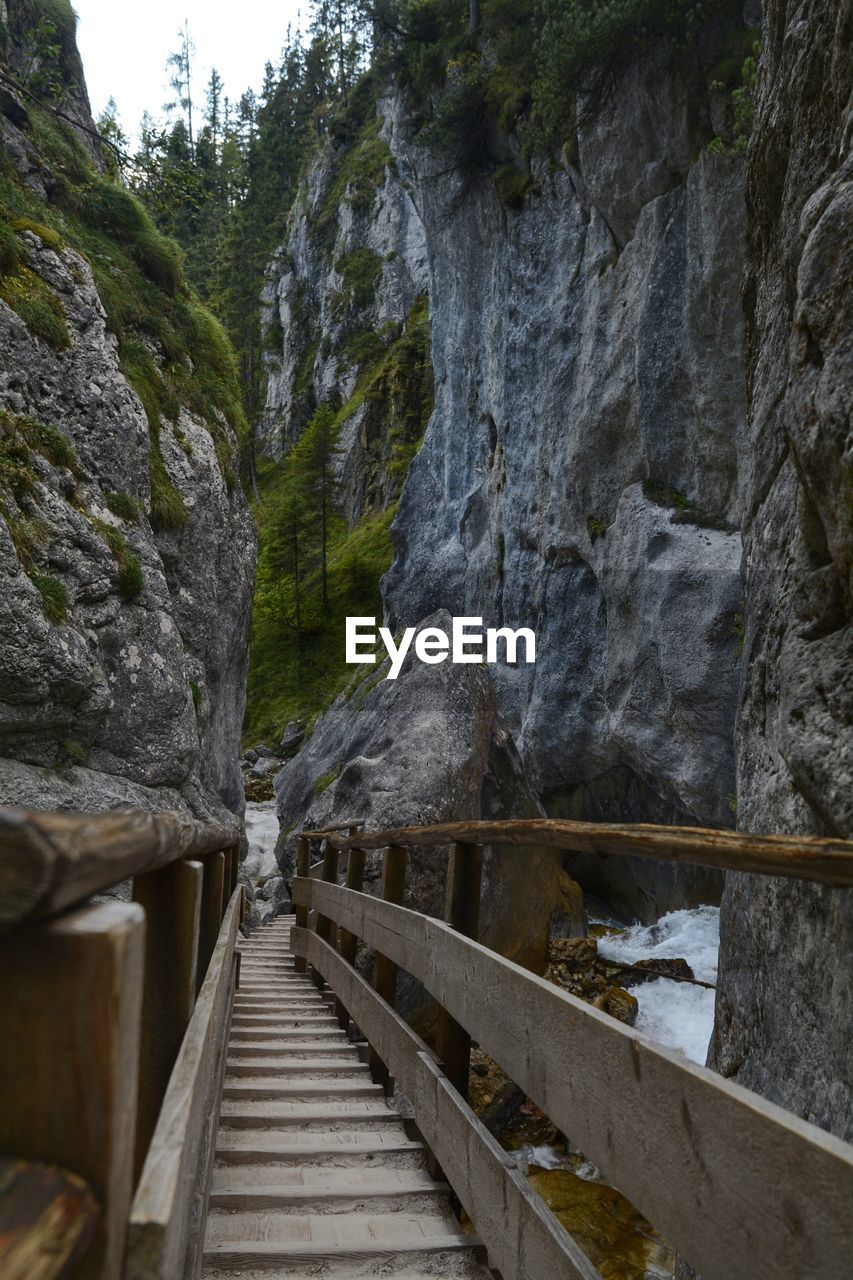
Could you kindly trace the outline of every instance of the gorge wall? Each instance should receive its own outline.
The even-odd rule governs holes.
[[[273,458],[304,426],[309,411],[343,381],[345,402],[362,375],[350,356],[361,334],[383,346],[385,327],[403,324],[416,295],[427,294],[436,406],[407,474],[392,527],[393,563],[382,583],[389,626],[417,625],[436,610],[483,617],[486,625],[536,628],[538,663],[493,668],[497,711],[513,739],[530,792],[551,816],[731,824],[735,785],[733,740],[741,624],[739,462],[746,412],[739,296],[745,238],[744,161],[725,147],[708,150],[725,114],[725,94],[711,88],[715,46],[709,41],[704,68],[668,53],[634,67],[602,110],[579,130],[574,150],[556,167],[538,164],[522,197],[506,201],[489,173],[470,183],[418,138],[404,95],[384,94],[351,141],[326,140],[315,157],[293,212],[289,242],[270,269],[269,323],[281,325],[282,348],[271,355],[264,447]],[[712,899],[721,891],[717,877],[577,858],[572,871],[627,914],[655,918],[660,907]],[[385,412],[371,430],[367,397],[340,431],[342,505],[349,520],[388,501],[381,473],[395,415]],[[292,826],[297,805],[284,770],[280,782],[284,826]],[[369,288],[359,294],[346,278],[354,263],[373,269]],[[495,139],[507,166],[520,163],[510,140]]]
[[[220,819],[242,811],[243,789],[238,765],[255,552],[255,531],[236,474],[238,466],[239,394],[227,341],[185,283],[175,248],[160,237],[136,201],[103,175],[108,154],[95,143],[69,5],[53,5],[61,24],[56,49],[33,46],[38,6],[13,0],[2,12],[0,119],[0,584],[0,803],[46,808],[102,809],[128,803],[146,808],[177,808]],[[54,85],[51,94],[77,128],[14,86],[40,58]]]
[[[276,458],[347,369],[355,330],[384,342],[382,324],[403,324],[413,296],[427,293],[436,402],[422,442],[408,467],[392,526],[393,560],[382,583],[388,625],[416,625],[437,610],[483,617],[488,625],[536,626],[540,639],[538,664],[494,670],[495,733],[510,745],[533,811],[573,817],[733,825],[749,830],[850,833],[850,518],[849,493],[850,279],[850,10],[844,2],[769,3],[763,20],[755,128],[748,164],[727,129],[727,100],[715,78],[713,38],[695,59],[645,58],[629,72],[554,164],[537,164],[527,177],[514,139],[493,137],[493,173],[472,182],[426,145],[407,95],[385,89],[353,137],[329,137],[319,146],[269,282],[270,318],[284,329],[270,377],[265,449]],[[718,1069],[823,1125],[842,1131],[850,1114],[850,1074],[843,1047],[850,1014],[851,895],[732,875],[725,890],[719,996],[711,1060]],[[358,673],[322,716],[307,747],[277,778],[284,869],[291,867],[290,829],[363,814],[376,823],[439,817],[445,807],[429,769],[402,793],[383,786],[376,760],[396,761],[395,738],[381,732],[388,692]],[[627,914],[646,917],[720,892],[712,877],[674,877],[619,863],[573,859],[570,871]],[[342,433],[343,506],[349,520],[389,500],[380,482],[390,413],[381,429],[356,419]],[[403,673],[392,723],[429,732],[434,696]],[[465,816],[510,814],[519,795],[484,785],[482,768],[465,795]],[[372,284],[359,296],[346,279],[347,269],[366,250]],[[482,740],[473,702],[458,730],[468,743]],[[346,296],[349,328],[338,324]]]
[[[851,8],[840,0],[791,6],[772,0],[766,6],[763,59],[749,167],[749,236],[745,282],[747,365],[750,394],[749,442],[744,465],[745,641],[737,735],[739,825],[744,829],[853,835],[853,646],[851,634],[851,386],[853,382],[853,89]],[[853,1137],[853,1080],[849,1040],[853,1009],[853,892],[730,874],[723,898],[720,982],[711,1062],[718,1070],[848,1139]]]

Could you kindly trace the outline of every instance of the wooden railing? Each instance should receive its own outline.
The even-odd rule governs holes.
[[[417,1126],[488,1250],[490,1264],[507,1280],[541,1280],[545,1277],[601,1277],[466,1104],[469,1052],[472,1038],[707,1280],[838,1280],[848,1276],[853,1247],[853,1148],[758,1096],[648,1039],[476,942],[482,845],[540,845],[620,856],[644,856],[847,886],[853,884],[853,842],[647,826],[613,826],[543,821],[451,824],[370,833],[307,832],[298,840],[298,875],[292,886],[297,925],[291,937],[295,952],[335,994],[342,1024],[352,1019],[369,1043],[377,1079],[395,1079],[412,1105]],[[402,907],[407,848],[450,844],[447,920],[441,922]],[[394,1010],[398,968],[417,978],[439,1006],[436,1049],[429,1048]],[[382,898],[362,893],[366,850],[383,850]],[[372,985],[353,967],[359,938],[376,952]],[[339,885],[339,860],[346,854],[346,886]],[[311,850],[320,844],[323,860],[311,866]]]
[[[217,1124],[222,1071],[235,981],[235,947],[243,894],[238,886],[239,830],[197,822],[181,814],[116,811],[96,816],[0,811],[0,961],[4,995],[0,1007],[0,1156],[10,1159],[20,1185],[45,1183],[44,1165],[70,1172],[64,1183],[77,1188],[76,1213],[89,1218],[68,1234],[69,1257],[83,1255],[73,1274],[83,1280],[174,1280],[199,1274],[211,1143]],[[4,1222],[0,1247],[0,1275],[11,1280],[33,1280],[60,1274],[63,1257],[57,1255],[57,1204],[43,1216],[35,1199],[20,1195],[21,1222]],[[116,899],[86,902],[131,880]],[[45,1219],[50,1227],[42,1242],[38,1234]]]

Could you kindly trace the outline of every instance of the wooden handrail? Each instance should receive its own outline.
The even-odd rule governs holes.
[[[853,1147],[760,1097],[666,1049],[443,923],[411,910],[338,885],[302,877],[292,882],[293,900],[305,918],[311,910],[355,936],[420,981],[437,1002],[569,1137],[708,1280],[792,1280],[809,1273],[835,1280],[845,1274],[853,1230]],[[412,1101],[417,1125],[444,1144],[435,1154],[443,1163],[471,1147],[486,1176],[489,1164],[476,1131],[476,1120],[457,1093],[457,1115],[467,1123],[448,1141],[417,1084],[410,1051],[385,1017],[371,1018],[364,983],[355,981],[352,968],[318,935],[299,927],[291,934],[295,951],[320,970],[365,1032],[374,1023],[384,1038],[372,1045]],[[458,1158],[459,1178],[444,1170],[482,1237],[488,1241],[488,1202],[482,1187]],[[533,1277],[526,1263],[504,1271],[511,1277]],[[510,1240],[501,1232],[501,1249],[511,1254]]]
[[[133,876],[156,871],[182,858],[196,857],[237,847],[241,835],[237,828],[201,822],[179,812],[152,813],[128,808],[95,815],[73,814],[47,814],[18,810],[0,810],[0,929],[36,919],[52,916]]]
[[[544,818],[500,821],[476,821],[398,828],[343,837],[328,832],[321,835],[341,851],[356,848],[374,850],[394,845],[432,847],[454,843],[527,847],[546,846],[573,852],[622,857],[633,857],[820,882],[835,887],[853,887],[853,841],[832,838],[741,833],[730,830],[644,824],[606,824]]]

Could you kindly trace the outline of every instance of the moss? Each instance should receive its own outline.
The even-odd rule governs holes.
[[[67,589],[61,581],[48,575],[33,571],[30,575],[31,579],[41,596],[46,616],[54,623],[62,623],[66,619],[69,603],[69,599]]]
[[[203,695],[198,681],[190,681],[190,690],[195,710],[197,717],[201,714],[203,703]]]
[[[84,746],[74,739],[69,739],[62,742],[60,748],[60,763],[66,765],[82,767],[88,762],[88,752]]]
[[[38,236],[45,245],[55,252],[60,252],[64,247],[62,236],[56,231],[33,219],[25,217],[17,217],[12,219],[10,225],[16,233],[29,232]]]
[[[727,532],[735,532],[736,528],[723,518],[696,505],[693,501],[664,483],[646,479],[643,483],[643,491],[646,498],[662,507],[673,509],[671,524],[685,524]]]
[[[591,541],[594,542],[599,538],[605,536],[607,529],[607,524],[604,519],[594,514],[590,514],[587,519],[587,529]]]
[[[367,308],[374,302],[376,287],[382,272],[382,258],[370,249],[363,248],[339,257],[335,263],[335,269],[342,278],[345,300],[359,309]]]
[[[33,336],[44,341],[58,351],[67,350],[71,344],[64,311],[60,302],[53,290],[30,268],[20,265],[15,274],[4,278],[0,285],[0,296],[21,318]]]
[[[28,415],[13,414],[10,410],[0,410],[0,482],[5,483],[17,499],[31,492],[38,478],[32,463],[34,453],[40,453],[55,465],[65,467],[75,474],[79,471],[75,450],[59,429],[50,424],[46,424]]]
[[[130,522],[136,522],[140,514],[140,505],[138,500],[127,493],[108,491],[103,494],[105,504],[112,514],[123,520]]]
[[[360,330],[348,338],[344,346],[344,354],[350,363],[356,365],[372,364],[381,358],[386,346],[379,334],[372,330]]]
[[[315,781],[313,786],[314,794],[319,797],[335,782],[340,775],[341,769],[337,767],[318,777]]]
[[[13,230],[9,224],[0,219],[0,281],[16,272],[21,259],[21,254],[18,240]]]
[[[530,191],[538,189],[529,171],[518,168],[514,163],[500,166],[495,172],[494,179],[498,195],[505,208],[515,211],[523,206],[525,197]]]
[[[116,564],[119,593],[127,600],[135,599],[141,592],[144,585],[144,577],[141,562],[137,554],[131,550],[122,534],[110,525],[94,517],[89,517],[93,527],[109,547]]]
[[[335,175],[328,188],[320,211],[312,220],[314,232],[329,243],[333,240],[341,206],[345,201],[358,213],[366,214],[372,210],[377,192],[384,182],[387,168],[396,171],[394,158],[387,144],[379,136],[381,121],[374,115],[362,128],[356,142],[344,150]]]
[[[150,504],[150,518],[152,526],[159,530],[177,530],[186,526],[188,519],[188,513],[182,496],[172,482],[167,471],[156,439],[151,441],[149,452],[149,471],[151,495]]]

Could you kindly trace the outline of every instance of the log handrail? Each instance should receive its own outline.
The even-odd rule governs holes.
[[[129,1274],[165,1280],[184,1274],[184,1257],[197,1254],[203,1232],[210,1159],[237,968],[235,948],[244,896],[238,881],[240,830],[171,812],[152,813],[125,809],[94,815],[0,810],[0,957],[8,989],[0,1013],[0,1146],[19,1160],[59,1165],[87,1180],[102,1210],[79,1270],[80,1280],[125,1280]],[[143,1257],[142,1270],[127,1272],[125,1250],[132,1196],[142,1169],[133,1227],[133,1266]],[[133,902],[92,900],[94,895],[131,880]],[[32,1223],[20,1221],[27,1248]]]
[[[343,852],[350,849],[377,850],[392,846],[436,847],[453,843],[523,847],[550,847],[568,852],[638,858],[704,866],[723,870],[810,880],[836,887],[853,887],[853,841],[838,838],[744,833],[722,829],[641,824],[608,824],[544,818],[512,820],[456,822],[364,832],[345,838],[330,832],[315,833]],[[313,832],[304,832],[305,837],[316,838]]]
[[[95,815],[65,813],[49,814],[12,809],[0,811],[0,929],[7,929],[22,922],[50,917],[132,877],[161,869],[176,861],[238,847],[240,839],[239,828],[198,821],[181,812],[149,812],[132,809],[119,809]]]

